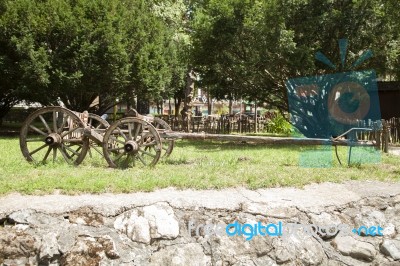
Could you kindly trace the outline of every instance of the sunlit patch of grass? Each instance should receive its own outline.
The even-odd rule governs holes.
[[[25,161],[19,149],[18,138],[0,138],[0,194],[15,192],[30,194],[41,194],[52,193],[56,190],[66,194],[89,193],[125,193],[139,191],[152,191],[160,188],[175,187],[179,189],[218,189],[242,186],[251,189],[288,186],[300,187],[310,183],[333,182],[341,182],[347,180],[367,180],[400,181],[400,157],[383,154],[379,164],[354,163],[348,167],[347,162],[348,147],[339,147],[339,155],[342,161],[343,165],[338,164],[332,149],[332,159],[330,167],[315,168],[311,167],[306,168],[299,165],[300,159],[305,153],[310,152],[310,160],[315,159],[318,165],[318,156],[312,156],[313,150],[319,147],[285,146],[264,146],[251,144],[204,141],[176,141],[176,147],[170,157],[162,159],[154,168],[138,167],[123,170],[108,168],[106,161],[99,154],[87,155],[83,163],[77,167],[69,165],[63,162],[51,163],[36,166]]]

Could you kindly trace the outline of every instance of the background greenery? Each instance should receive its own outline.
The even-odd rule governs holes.
[[[54,104],[60,99],[71,109],[78,111],[87,110],[101,114],[119,100],[134,106],[137,100],[158,101],[172,97],[178,100],[183,99],[187,73],[194,69],[198,74],[200,85],[214,97],[231,99],[246,98],[270,105],[283,111],[287,109],[287,99],[284,81],[291,77],[328,73],[344,69],[330,70],[314,60],[314,53],[322,50],[337,66],[340,59],[336,40],[346,38],[350,41],[347,69],[362,50],[371,49],[375,54],[374,58],[360,68],[375,68],[380,78],[387,80],[398,80],[400,73],[400,23],[400,1],[394,0],[160,0],[0,0],[0,119],[19,100],[37,101],[45,105]],[[99,96],[101,101],[96,105],[91,107],[92,100]]]

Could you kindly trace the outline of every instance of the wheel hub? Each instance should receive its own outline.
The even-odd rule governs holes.
[[[53,133],[49,134],[45,139],[45,142],[46,144],[51,146],[55,146],[59,144],[61,144],[61,137],[60,135],[55,133]]]
[[[125,152],[130,153],[136,153],[139,149],[139,148],[138,144],[134,141],[129,141],[125,143],[124,148]]]

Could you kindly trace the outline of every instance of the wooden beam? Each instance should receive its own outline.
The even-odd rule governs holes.
[[[160,137],[168,139],[177,139],[200,140],[230,141],[248,142],[252,143],[270,145],[276,144],[277,145],[327,145],[350,146],[348,145],[357,146],[373,146],[373,143],[350,143],[345,140],[339,140],[335,141],[327,139],[311,138],[304,138],[282,137],[270,137],[254,136],[232,135],[216,134],[196,133],[174,132],[169,132],[165,131],[165,132],[160,133]]]

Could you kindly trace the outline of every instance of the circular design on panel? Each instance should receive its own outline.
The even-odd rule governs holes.
[[[370,96],[365,88],[358,83],[354,82],[343,82],[334,86],[328,97],[328,108],[329,112],[333,119],[343,124],[347,124],[351,125],[358,120],[362,120],[368,113],[370,109]]]

